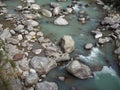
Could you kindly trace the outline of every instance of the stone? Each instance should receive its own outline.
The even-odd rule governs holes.
[[[27,3],[35,3],[35,0],[27,0]]]
[[[88,79],[93,77],[92,74],[92,73],[89,67],[81,63],[77,60],[72,60],[74,61],[70,61],[67,65],[66,67],[68,72],[81,79]]]
[[[48,73],[49,71],[57,66],[57,63],[53,60],[49,58],[44,57],[40,57],[36,56],[34,57],[30,60],[30,64],[32,67],[32,68],[36,70],[40,75]]]
[[[66,80],[65,79],[65,77],[61,76],[59,76],[58,79],[62,81]]]
[[[30,72],[31,73],[36,73],[35,69],[32,69],[31,67]]]
[[[36,19],[38,17],[36,15],[32,14],[24,14],[24,17],[28,19]]]
[[[24,55],[23,53],[19,53],[13,56],[13,60],[17,61],[23,59]]]
[[[53,10],[53,14],[56,15],[60,14],[61,10],[61,7],[55,7]]]
[[[38,73],[32,73],[26,77],[25,80],[25,85],[27,86],[31,86],[37,83],[39,79],[38,75],[36,74]]]
[[[10,38],[12,36],[10,32],[8,31],[10,30],[5,30],[7,29],[3,30],[1,34],[0,33],[0,38],[4,41],[8,38]]]
[[[52,12],[46,9],[42,9],[42,11],[41,12],[43,16],[48,17],[52,17]]]
[[[31,7],[31,9],[38,10],[40,9],[40,6],[37,4],[33,4],[29,7]]]
[[[24,29],[24,25],[20,25],[22,24],[18,25],[15,29],[16,31]]]
[[[62,25],[62,26],[70,24],[68,22],[68,21],[61,16],[59,17],[54,20],[54,24],[57,25]]]
[[[6,42],[7,40],[7,43],[14,44],[15,45],[19,43],[19,40],[17,39],[11,38],[7,38]]]
[[[20,33],[18,36],[18,40],[23,40],[23,37]]]
[[[58,90],[58,88],[57,84],[53,82],[43,81],[44,82],[37,83],[36,88],[35,86],[35,90]]]
[[[68,13],[72,13],[73,9],[71,8],[66,8],[66,10]]]
[[[75,43],[72,37],[68,35],[67,35],[63,36],[63,37],[60,42],[61,47],[65,53],[71,53],[75,48]]]
[[[88,50],[93,48],[93,44],[92,43],[88,43],[84,46],[86,47],[84,48]]]
[[[28,62],[27,58],[24,58],[22,59],[18,62],[19,66],[21,69],[21,70],[25,71],[29,70],[29,60]]]
[[[40,54],[42,50],[43,49],[34,49],[33,52],[35,54]]]
[[[38,26],[39,24],[37,21],[30,19],[25,22],[26,25],[30,25],[34,27]]]
[[[43,33],[41,32],[37,32],[37,36],[43,37]]]
[[[120,47],[118,48],[113,52],[116,54],[120,54]]]

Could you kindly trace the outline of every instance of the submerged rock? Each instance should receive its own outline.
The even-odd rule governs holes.
[[[77,60],[75,60],[70,62],[69,62],[66,67],[68,72],[69,72],[75,76],[81,79],[85,79],[92,78],[92,73],[89,67],[81,63]]]
[[[69,24],[68,21],[61,16],[59,17],[58,18],[54,20],[54,24],[57,25],[68,25]]]
[[[57,66],[57,63],[53,60],[49,58],[44,57],[40,57],[36,56],[32,58],[30,62],[30,64],[32,67],[33,68],[37,71],[40,75],[48,73],[49,71]]]
[[[58,87],[56,83],[52,82],[44,81],[45,82],[37,83],[37,84],[35,88],[35,90],[58,90]]]
[[[69,53],[71,53],[75,48],[75,43],[72,37],[68,35],[66,35],[61,39],[60,44],[64,52]]]

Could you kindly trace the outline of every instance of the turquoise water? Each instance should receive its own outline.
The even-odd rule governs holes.
[[[64,36],[65,35],[71,35],[75,41],[75,45],[76,47],[74,53],[73,51],[73,56],[76,55],[81,54],[80,57],[82,62],[86,63],[88,65],[92,68],[95,66],[104,66],[104,68],[100,71],[95,71],[93,72],[94,78],[85,80],[81,80],[73,76],[66,71],[65,66],[65,65],[60,66],[54,69],[48,73],[46,78],[45,79],[49,81],[54,81],[58,84],[59,88],[59,90],[70,90],[70,89],[72,86],[77,88],[77,90],[120,90],[120,76],[119,78],[120,73],[118,68],[114,60],[116,60],[115,56],[113,55],[113,51],[115,47],[114,44],[115,43],[110,43],[106,44],[103,48],[94,48],[90,51],[87,51],[83,48],[85,43],[91,43],[95,44],[95,42],[96,42],[91,34],[90,35],[91,30],[95,30],[95,28],[99,25],[99,21],[103,18],[104,14],[105,14],[104,11],[91,0],[81,0],[79,1],[83,4],[90,4],[90,6],[86,8],[84,7],[79,7],[79,10],[85,10],[90,17],[91,19],[84,24],[81,24],[77,19],[78,12],[76,11],[75,13],[68,16],[65,18],[69,21],[69,25],[65,26],[57,26],[53,24],[53,20],[56,18],[45,18],[43,15],[39,20],[39,22],[41,27],[41,31],[44,32],[45,36],[50,38],[51,40],[59,42],[60,38]],[[6,0],[4,1],[8,6],[9,12],[11,13],[15,13],[15,11],[13,10],[17,5],[21,5],[20,4],[19,0]],[[40,3],[42,9],[43,8],[49,8],[48,4],[50,4],[50,2],[54,2],[57,0],[36,0],[39,5]],[[64,9],[67,5],[71,4],[71,0],[66,1],[68,2],[59,2],[63,7]],[[64,82],[59,80],[58,81],[58,76],[65,76],[66,78]],[[51,21],[51,23],[48,23],[48,21]],[[15,2],[13,3],[10,2]]]

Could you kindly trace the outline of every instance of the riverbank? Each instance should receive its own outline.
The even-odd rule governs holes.
[[[75,44],[76,44],[72,36],[68,35],[64,35],[61,39],[59,45],[50,40],[50,38],[47,38],[40,29],[43,27],[40,24],[39,19],[43,16],[47,18],[51,18],[54,20],[48,20],[47,23],[52,23],[57,26],[63,27],[68,25],[70,24],[68,16],[72,14],[77,14],[75,13],[78,9],[77,5],[82,6],[85,8],[89,7],[89,4],[82,4],[78,1],[74,0],[64,9],[62,7],[59,3],[60,2],[66,2],[66,0],[56,1],[58,2],[52,2],[43,7],[42,7],[33,0],[23,0],[20,5],[15,8],[16,14],[10,14],[5,4],[2,3],[0,4],[1,8],[0,13],[1,11],[1,16],[3,20],[5,23],[1,22],[0,27],[1,31],[0,32],[0,38],[4,41],[6,50],[7,50],[10,59],[11,59],[16,63],[16,67],[15,71],[17,74],[19,78],[21,86],[19,89],[23,88],[25,90],[41,90],[39,89],[46,90],[58,90],[58,88],[60,88],[55,82],[51,82],[44,80],[47,76],[48,72],[60,66],[65,65],[66,69],[67,70],[69,74],[71,74],[81,80],[87,80],[92,79],[95,77],[96,73],[95,71],[99,71],[104,72],[104,70],[112,70],[114,73],[114,70],[108,67],[103,65],[97,66],[99,64],[93,66],[92,68],[81,60],[82,58],[86,58],[88,56],[81,58],[81,54],[80,54],[76,56],[71,56],[71,53],[74,52],[75,48]],[[115,51],[116,54],[118,54],[118,61],[119,63],[120,55],[120,49],[119,51],[120,45],[120,24],[119,26],[120,21],[120,17],[118,13],[114,12],[114,14],[112,14],[113,12],[110,7],[105,5],[103,2],[99,1],[98,0],[97,4],[103,6],[104,10],[108,11],[108,15],[101,21],[100,20],[100,24],[97,29],[91,32],[91,33],[95,35],[95,39],[98,41],[95,44],[91,43],[86,43],[84,47],[82,48],[88,49],[86,50],[91,51],[91,54],[95,52],[99,52],[99,54],[103,54],[97,49],[100,47],[104,47],[105,44],[110,42],[114,42],[117,48]],[[87,15],[85,11],[80,11],[77,16],[77,21],[78,19],[79,23],[86,24],[91,18]],[[58,76],[58,80],[65,82],[65,81],[67,77],[62,76]],[[71,86],[71,90],[75,90],[75,86]],[[112,76],[117,76],[117,74],[116,74]],[[4,24],[8,23],[8,25]],[[109,62],[106,63],[109,64]]]

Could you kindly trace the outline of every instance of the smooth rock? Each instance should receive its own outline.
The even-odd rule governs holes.
[[[57,25],[64,25],[62,26],[67,25],[69,24],[67,20],[60,16],[61,17],[59,17],[54,20],[54,24]]]
[[[90,50],[88,49],[92,49],[93,45],[92,43],[88,43],[85,45],[85,49]]]
[[[24,25],[20,25],[22,24],[18,25],[15,29],[16,31],[19,30],[24,29]]]
[[[32,4],[31,7],[31,9],[38,10],[40,9],[40,6],[37,4]]]
[[[23,37],[20,33],[18,36],[18,40],[23,40]]]
[[[75,43],[72,37],[68,35],[66,35],[61,39],[60,44],[64,52],[69,53],[71,53],[75,48]]]
[[[53,60],[49,58],[44,57],[40,57],[36,56],[34,57],[30,60],[30,64],[32,67],[32,68],[36,70],[40,75],[48,73],[49,71],[57,66],[57,63]]]
[[[43,81],[44,82],[37,83],[36,88],[35,86],[35,90],[58,90],[58,88],[57,84],[53,82]]]
[[[41,14],[47,17],[52,17],[52,12],[46,9],[42,9],[41,13],[43,13]]]
[[[68,72],[69,72],[75,76],[81,79],[85,79],[92,78],[92,73],[89,67],[81,63],[77,60],[73,60],[75,61],[70,61],[67,65],[66,67]]]
[[[34,49],[33,52],[35,54],[40,54],[42,50],[43,49]]]
[[[15,45],[19,43],[19,40],[17,39],[11,38],[7,38],[7,43],[14,44]]]
[[[13,56],[13,60],[17,61],[23,59],[24,55],[23,53],[19,53]]]
[[[0,33],[0,38],[4,41],[8,38],[10,38],[12,36],[10,32],[8,31],[10,30],[3,30],[1,34]]]
[[[66,80],[65,79],[65,77],[61,76],[59,76],[58,79],[62,81]]]
[[[39,24],[37,21],[29,19],[29,21],[28,19],[25,23],[26,25],[30,25],[34,27],[38,26]]]
[[[25,80],[25,85],[27,86],[31,86],[37,83],[39,79],[38,75],[36,74],[38,73],[32,73],[26,77]]]

